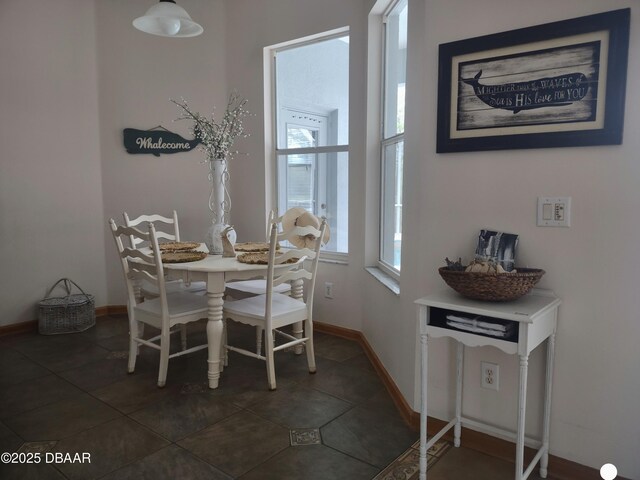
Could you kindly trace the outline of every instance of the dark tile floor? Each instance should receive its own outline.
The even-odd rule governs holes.
[[[277,391],[268,392],[264,362],[232,353],[217,390],[208,390],[206,379],[206,350],[170,361],[166,388],[156,387],[158,352],[142,347],[134,375],[126,373],[128,338],[126,317],[99,318],[96,327],[79,334],[43,336],[34,333],[0,338],[0,452],[41,452],[42,463],[27,465],[0,465],[0,478],[6,479],[133,479],[146,478],[155,479],[371,479],[415,442],[419,434],[406,426],[360,347],[354,342],[318,333],[315,340],[318,374],[309,376],[305,355],[297,356],[288,351],[276,353]],[[230,343],[252,348],[255,339],[254,330],[232,323],[229,332]],[[55,453],[91,453],[91,463],[45,463],[47,451],[51,459]],[[290,432],[317,429],[312,435],[320,444],[291,446]],[[190,325],[189,345],[201,344],[206,341],[205,323]]]
[[[317,375],[308,374],[305,355],[297,356],[287,351],[276,353],[277,391],[268,392],[264,362],[232,353],[217,390],[207,389],[206,350],[171,360],[165,389],[156,387],[158,352],[142,347],[134,375],[126,373],[128,338],[126,316],[100,318],[94,328],[79,334],[44,336],[33,333],[0,338],[0,452],[41,452],[41,463],[28,465],[0,464],[0,479],[196,479],[372,479],[415,444],[419,434],[406,426],[358,343],[322,334],[316,334]],[[468,450],[452,448],[429,472],[429,479],[512,479],[513,465]],[[255,341],[253,329],[230,323],[229,343],[252,348]],[[190,325],[189,345],[202,344],[206,339],[205,322]],[[91,462],[47,463],[47,459],[84,452],[90,453]],[[292,446],[292,437],[314,443]],[[490,476],[476,476],[479,468],[487,471]]]

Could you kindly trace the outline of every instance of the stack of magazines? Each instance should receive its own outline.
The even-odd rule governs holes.
[[[499,338],[507,338],[511,336],[515,333],[516,322],[506,321],[500,321],[496,319],[491,319],[480,316],[470,317],[466,317],[450,314],[446,316],[446,324],[451,327],[466,331],[487,335]]]

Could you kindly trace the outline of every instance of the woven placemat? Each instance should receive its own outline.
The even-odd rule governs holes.
[[[237,256],[237,260],[242,263],[251,264],[268,264],[268,260],[269,256],[268,253],[252,253],[244,253]],[[299,258],[292,258],[281,263],[294,263],[298,262]]]
[[[197,261],[206,258],[208,254],[206,252],[192,251],[179,251],[177,252],[166,252],[161,255],[162,261],[164,263],[184,263]]]
[[[267,252],[269,249],[269,243],[265,242],[242,242],[234,244],[235,251],[240,252]],[[280,249],[279,243],[276,247],[276,249]]]
[[[161,252],[170,252],[189,251],[194,249],[200,246],[200,244],[196,242],[166,242],[159,244],[159,248]]]

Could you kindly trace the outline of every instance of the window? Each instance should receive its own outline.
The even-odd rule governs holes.
[[[349,36],[342,34],[298,43],[275,50],[276,177],[277,205],[280,214],[293,207],[302,207],[321,217],[326,217],[331,233],[331,239],[326,248],[328,252],[348,253],[348,124]]]
[[[396,276],[400,274],[402,235],[402,191],[404,151],[404,124],[407,45],[407,0],[400,0],[393,3],[387,13],[383,16],[384,26],[384,54],[383,111],[381,153],[380,259],[380,263],[383,268]]]

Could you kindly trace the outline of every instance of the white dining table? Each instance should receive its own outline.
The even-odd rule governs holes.
[[[214,389],[218,387],[221,373],[223,369],[223,311],[225,283],[234,280],[245,280],[265,275],[268,265],[242,263],[234,257],[228,257],[224,258],[220,255],[210,255],[199,261],[183,263],[167,263],[163,265],[171,278],[179,278],[188,283],[192,281],[206,281],[207,286],[208,308],[207,336],[208,348],[208,378],[209,388]],[[296,280],[292,282],[291,297],[296,298],[303,298],[303,280]],[[303,323],[294,324],[293,335],[297,338],[302,338],[303,330]],[[294,268],[297,264],[292,263],[278,266],[275,268]]]

